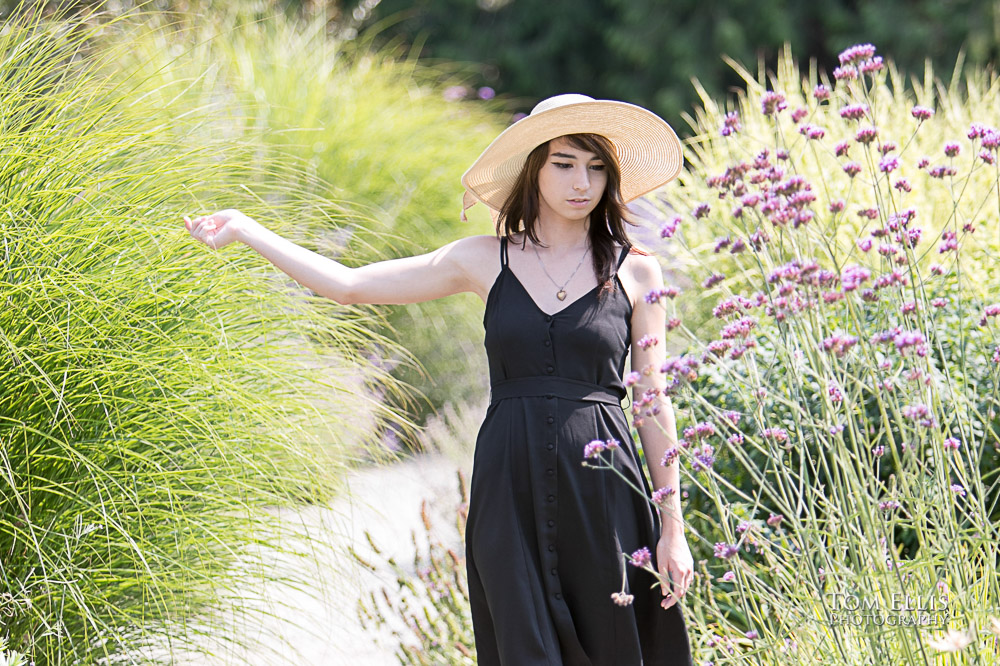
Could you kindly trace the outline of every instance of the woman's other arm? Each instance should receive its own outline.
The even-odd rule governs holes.
[[[660,370],[665,360],[664,340],[666,317],[665,309],[660,302],[647,303],[644,297],[650,290],[663,288],[662,270],[653,256],[631,255],[631,282],[637,291],[632,318],[631,368],[641,377],[633,386],[633,402],[639,402],[647,391],[655,392],[655,397],[635,419],[637,429],[655,490],[666,487],[674,490],[659,507],[661,522],[661,538],[657,546],[657,560],[660,573],[673,581],[673,590],[678,597],[684,596],[693,576],[693,560],[685,538],[680,496],[679,456],[675,456],[669,466],[660,465],[665,453],[678,445],[675,417],[670,398],[662,393],[666,385],[665,377]],[[664,608],[674,604],[675,597],[664,600]],[[657,412],[647,417],[646,412],[651,410]],[[658,341],[654,344],[648,344],[654,338]]]
[[[498,271],[498,262],[487,260],[491,245],[495,247],[496,240],[488,236],[475,236],[454,241],[426,254],[384,261],[352,268],[302,247],[276,234],[237,210],[229,209],[191,220],[185,219],[185,223],[192,236],[217,249],[236,240],[245,243],[299,283],[316,293],[342,304],[401,304],[425,301],[465,291],[477,292],[485,300],[485,285],[490,284],[489,270]]]

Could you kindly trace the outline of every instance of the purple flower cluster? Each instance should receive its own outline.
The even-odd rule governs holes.
[[[904,406],[902,410],[903,416],[915,422],[922,427],[934,427],[936,422],[930,414],[930,410],[925,404],[917,404]]]
[[[739,550],[739,546],[735,544],[729,544],[722,542],[716,542],[713,550],[715,557],[728,560],[738,554]]]
[[[620,448],[620,444],[617,440],[613,439],[602,440],[598,439],[593,440],[584,447],[583,458],[595,458],[599,456],[599,454],[606,450],[612,450]]]
[[[842,357],[858,342],[858,338],[854,336],[846,335],[837,333],[824,339],[822,344],[825,351],[835,354],[838,357]]]
[[[742,127],[739,121],[739,116],[734,110],[726,114],[723,121],[723,126],[720,133],[724,137],[725,137],[740,131]]]
[[[707,443],[703,443],[700,447],[693,450],[691,461],[691,467],[694,472],[703,470],[707,471],[712,468],[715,460],[713,447]]]
[[[853,104],[843,107],[840,111],[840,116],[845,119],[852,120],[859,120],[865,117],[869,111],[868,105],[864,104]]]
[[[762,96],[761,101],[762,111],[764,115],[774,115],[787,108],[787,103],[783,94],[773,91],[766,91]]]
[[[651,553],[648,547],[644,547],[632,553],[630,557],[630,562],[632,565],[640,568],[645,567],[650,565],[652,560]]]
[[[636,343],[642,350],[647,350],[659,343],[659,340],[657,336],[648,334],[642,336]]]
[[[660,229],[660,236],[665,239],[670,238],[674,235],[681,222],[681,218],[676,216],[663,224]]]
[[[658,302],[664,298],[674,299],[681,291],[675,286],[666,286],[666,287],[650,290],[644,297],[645,302],[652,304]]]
[[[675,489],[669,486],[665,486],[655,491],[652,495],[652,501],[659,506],[666,506],[667,503],[670,497],[676,493]]]

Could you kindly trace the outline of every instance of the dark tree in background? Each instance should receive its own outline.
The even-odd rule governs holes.
[[[623,99],[648,106],[675,123],[696,99],[689,79],[696,76],[713,95],[721,95],[741,83],[720,55],[729,55],[754,71],[760,58],[770,66],[786,41],[801,64],[813,58],[829,72],[837,65],[836,54],[853,43],[872,42],[906,72],[922,76],[925,59],[931,59],[938,74],[948,81],[960,49],[970,64],[994,62],[1000,40],[1000,3],[969,0],[791,0],[414,0],[382,0],[370,11],[372,17],[400,19],[382,30],[382,39],[401,39],[408,44],[420,44],[423,57],[480,64],[478,85],[492,86],[500,94],[514,98],[515,110],[527,111],[536,100],[560,92],[573,91],[603,97]]]
[[[14,8],[99,8],[112,13],[140,8],[154,11],[208,13],[234,7],[252,11],[260,19],[277,8],[291,13],[323,11],[331,21],[376,32],[375,43],[415,45],[421,58],[467,64],[473,70],[472,86],[489,86],[509,100],[512,111],[527,112],[538,99],[561,92],[581,92],[597,97],[623,99],[652,108],[682,130],[680,115],[697,101],[690,81],[695,76],[716,99],[742,84],[721,56],[728,55],[755,71],[759,61],[772,66],[782,45],[790,43],[793,54],[803,66],[812,58],[827,71],[833,71],[838,53],[853,43],[871,42],[905,72],[922,77],[926,58],[947,83],[961,50],[969,64],[995,63],[1000,42],[1000,0],[633,0],[0,0],[0,14],[6,15]]]

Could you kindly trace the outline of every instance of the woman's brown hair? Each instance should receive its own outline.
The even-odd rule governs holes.
[[[607,174],[607,183],[603,194],[598,204],[591,214],[588,234],[592,252],[593,270],[601,287],[599,294],[614,289],[612,276],[616,263],[615,242],[631,249],[632,245],[625,230],[624,223],[634,224],[626,218],[627,210],[620,194],[620,170],[614,148],[609,140],[598,134],[572,134],[561,137],[576,148],[596,154],[604,163]],[[500,210],[497,220],[497,234],[499,238],[502,230],[510,243],[517,232],[525,231],[522,248],[529,239],[536,244],[541,245],[535,231],[539,210],[538,174],[548,157],[548,141],[538,146],[529,154],[513,188]]]

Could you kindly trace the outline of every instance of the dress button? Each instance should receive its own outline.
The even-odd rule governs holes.
[[[555,472],[553,468],[552,470],[551,468],[547,470],[547,475],[551,477],[552,476],[554,476]]]
[[[553,520],[549,520],[547,523],[549,527],[554,527],[555,525],[555,521]]]
[[[555,576],[556,574],[557,576],[557,571],[554,567],[552,570],[551,568],[551,575]]]
[[[554,422],[554,417],[550,416],[548,416],[546,420],[547,423],[549,424],[553,424]]]
[[[548,549],[550,552],[554,552],[555,550],[555,546],[551,544],[549,546],[548,544]]]
[[[555,593],[554,595],[555,599],[560,600],[562,599],[562,595],[559,593]]]
[[[545,319],[547,322],[551,322],[552,320],[552,316],[550,315],[546,315]]]
[[[546,367],[546,373],[551,374],[554,372],[554,367],[550,365],[549,365],[547,366]]]
[[[546,347],[550,347],[551,345],[551,341],[547,339],[547,340],[544,341],[544,346]]]
[[[547,442],[546,448],[549,450],[553,450],[554,448],[554,444],[550,442],[548,444]]]
[[[554,399],[554,395],[550,394],[546,394],[545,397],[545,398],[550,400],[553,399]]]
[[[550,503],[555,501],[555,496],[551,495],[550,494],[547,498],[547,501],[550,502]]]

